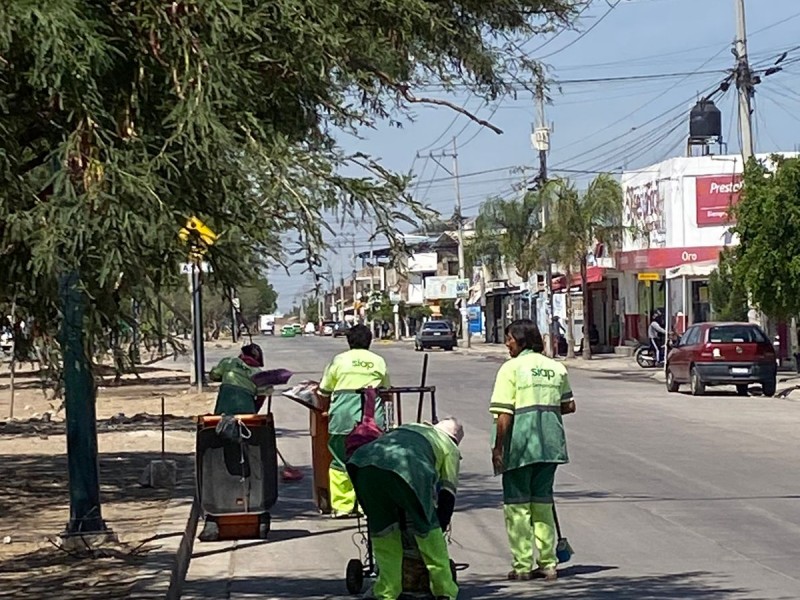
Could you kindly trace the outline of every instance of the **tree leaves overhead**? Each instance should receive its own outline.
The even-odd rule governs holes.
[[[800,159],[772,156],[769,164],[761,164],[754,160],[750,161],[745,169],[742,201],[732,210],[737,222],[732,231],[738,234],[740,243],[736,251],[736,259],[733,264],[733,272],[736,280],[744,285],[756,305],[769,317],[784,319],[800,314]]]
[[[392,238],[400,221],[416,221],[427,213],[405,193],[407,177],[390,172],[364,153],[346,154],[336,138],[386,120],[403,121],[414,104],[427,101],[419,89],[467,83],[475,94],[489,99],[509,90],[513,81],[536,71],[534,62],[514,49],[526,39],[570,21],[576,0],[403,0],[274,0],[188,0],[169,2],[150,0],[15,0],[0,7],[0,297],[14,288],[42,322],[55,322],[54,278],[66,270],[78,269],[97,314],[114,323],[124,297],[152,297],[155,288],[178,281],[177,264],[186,260],[186,249],[175,237],[190,216],[198,216],[222,237],[209,251],[215,278],[225,285],[237,284],[274,261],[303,262],[312,271],[321,265],[328,212],[371,214],[379,232]],[[293,231],[297,246],[285,247],[286,233]],[[362,176],[343,176],[355,168]]]

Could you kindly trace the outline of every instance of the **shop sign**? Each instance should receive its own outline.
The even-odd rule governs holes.
[[[729,214],[730,208],[736,205],[739,201],[744,183],[742,176],[738,174],[734,175],[696,177],[696,217],[698,226],[717,226],[729,224],[733,222]]]
[[[659,273],[653,272],[644,272],[642,273],[638,273],[637,277],[639,281],[645,281],[649,282],[656,281],[660,281],[661,277]]]

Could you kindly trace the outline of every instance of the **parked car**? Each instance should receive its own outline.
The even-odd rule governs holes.
[[[294,329],[295,333],[295,335],[302,335],[303,333],[303,326],[299,323],[295,323],[291,325]]]
[[[325,336],[332,336],[334,333],[334,327],[337,323],[334,321],[324,321],[320,328],[320,335]]]
[[[452,351],[457,344],[456,334],[454,329],[450,322],[442,320],[432,320],[423,324],[421,328],[417,331],[415,338],[415,350],[422,351],[435,347],[439,347],[447,351]]]
[[[281,331],[281,337],[295,337],[297,334],[295,327],[291,324],[287,324],[282,326]]]
[[[348,330],[350,329],[350,325],[346,322],[339,322],[334,325],[332,334],[334,338],[346,335]]]
[[[764,396],[774,396],[776,389],[777,363],[775,350],[767,335],[756,325],[748,323],[702,323],[691,326],[676,343],[668,355],[666,365],[666,385],[669,392],[677,392],[681,384],[689,384],[693,395],[702,395],[707,387],[719,385],[735,385],[739,395],[747,395],[749,385],[755,383],[761,384]]]
[[[307,322],[305,326],[304,333],[307,335],[314,335],[316,331],[316,327],[315,327],[313,322],[309,321],[310,322]]]

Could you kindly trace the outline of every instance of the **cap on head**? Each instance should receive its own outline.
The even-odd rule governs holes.
[[[447,417],[433,426],[447,435],[448,435],[458,446],[463,439],[464,435],[464,431],[463,427],[457,419],[453,417]]]
[[[255,361],[259,367],[264,367],[263,352],[261,348],[258,344],[249,344],[241,347],[241,354],[245,356],[249,357]]]

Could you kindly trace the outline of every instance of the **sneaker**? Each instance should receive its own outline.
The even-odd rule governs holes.
[[[214,521],[210,520],[206,520],[203,529],[198,538],[202,542],[211,542],[219,540],[219,531],[218,524]]]
[[[539,567],[530,572],[530,579],[540,579],[546,582],[556,581],[558,577],[557,575],[557,571],[555,567]]]
[[[338,520],[343,519],[349,519],[360,518],[364,516],[361,512],[355,511],[345,513],[341,512],[332,512],[331,517]]]
[[[526,581],[531,579],[532,572],[524,571],[515,571],[513,570],[508,573],[507,578],[510,581]]]

